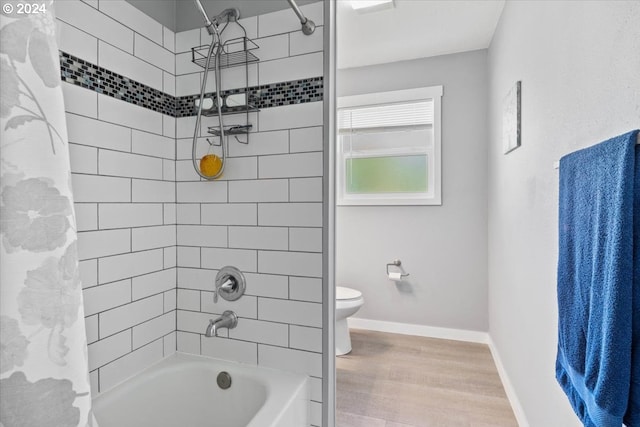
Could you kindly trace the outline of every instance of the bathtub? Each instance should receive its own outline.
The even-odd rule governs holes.
[[[201,356],[178,353],[166,358],[110,390],[97,396],[93,401],[93,410],[100,427],[263,427],[301,427],[309,425],[309,384],[306,376],[248,365],[239,364]],[[221,371],[227,371],[231,377],[231,386],[225,390],[221,389],[215,380]]]

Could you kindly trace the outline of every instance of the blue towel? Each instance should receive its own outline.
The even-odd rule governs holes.
[[[638,259],[640,225],[639,190],[640,159],[636,160],[636,143],[638,135],[637,130],[563,157],[560,162],[558,293],[558,348],[556,364],[556,377],[576,413],[585,427],[620,427],[624,420],[629,427],[640,426],[640,367],[636,361],[640,359],[638,341],[640,334],[639,315],[634,314],[640,309],[640,292],[634,291],[634,284],[640,286]]]

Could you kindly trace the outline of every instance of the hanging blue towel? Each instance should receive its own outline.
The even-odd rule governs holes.
[[[640,322],[640,292],[633,287],[640,287],[639,260],[640,234],[640,160],[636,151],[638,129],[586,149],[575,152],[562,158],[560,164],[558,292],[559,328],[556,377],[576,413],[585,427],[621,427],[623,421],[630,427],[640,426]]]

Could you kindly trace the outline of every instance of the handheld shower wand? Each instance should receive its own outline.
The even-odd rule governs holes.
[[[215,32],[214,24],[211,21],[207,15],[205,10],[203,6],[200,1],[201,0],[194,0],[194,4],[195,3],[197,8],[203,16],[205,21],[205,26],[209,34],[213,36]]]

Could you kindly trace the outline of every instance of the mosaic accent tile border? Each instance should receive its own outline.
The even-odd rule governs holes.
[[[193,116],[197,114],[194,102],[200,94],[177,97],[172,96],[165,93],[64,52],[60,50],[61,79],[66,82],[167,115],[174,117],[182,117]],[[323,101],[323,76],[293,81],[248,87],[248,99],[251,106],[256,109],[261,109],[279,106],[319,101]],[[232,94],[245,93],[245,88],[222,91],[222,97]],[[236,112],[233,108],[223,108],[223,113]],[[215,95],[214,91],[205,95]]]

